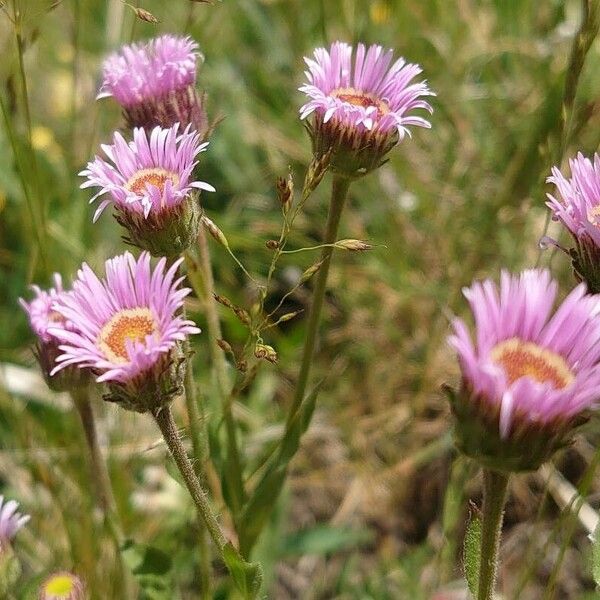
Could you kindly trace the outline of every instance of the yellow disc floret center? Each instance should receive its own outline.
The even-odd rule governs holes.
[[[517,338],[512,338],[496,345],[491,352],[491,360],[501,366],[505,371],[509,385],[522,377],[526,376],[540,383],[549,383],[556,389],[563,389],[574,381],[574,374],[562,356],[531,342],[526,342]]]
[[[374,107],[377,109],[378,115],[384,115],[390,112],[388,104],[373,94],[352,88],[340,88],[333,91],[331,95],[346,103],[365,108]]]
[[[44,587],[47,594],[51,594],[60,597],[62,596],[66,598],[75,590],[75,585],[73,577],[67,574],[63,574],[59,575],[56,575],[50,578],[46,583]]]
[[[150,308],[133,308],[131,309],[124,309],[115,314],[103,327],[98,338],[98,346],[104,353],[107,359],[114,363],[124,363],[128,361],[127,342],[144,342],[148,335],[157,335],[158,327]]]
[[[177,174],[158,167],[156,168],[149,168],[138,171],[130,177],[126,184],[126,188],[132,192],[140,196],[145,194],[147,185],[153,185],[162,192],[167,181],[171,181],[174,186],[179,182],[179,178]]]

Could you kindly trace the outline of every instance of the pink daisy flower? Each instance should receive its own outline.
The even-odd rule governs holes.
[[[196,189],[214,192],[215,188],[207,183],[193,179],[193,171],[198,162],[195,157],[206,150],[208,143],[200,143],[199,135],[188,127],[178,136],[178,124],[168,129],[154,128],[148,137],[144,129],[138,128],[133,131],[133,141],[127,143],[119,132],[114,133],[112,145],[102,144],[102,148],[110,163],[97,156],[79,175],[87,178],[80,188],[99,187],[100,191],[91,199],[90,203],[108,193],[110,198],[103,198],[94,215],[94,223],[109,204],[114,203],[121,212],[137,213],[147,218],[150,214],[168,210],[179,205]]]
[[[52,305],[54,301],[64,294],[61,277],[57,272],[53,276],[55,287],[43,291],[38,285],[32,285],[31,288],[35,293],[36,297],[32,301],[28,302],[21,298],[18,300],[22,307],[28,315],[31,328],[34,333],[42,343],[49,343],[53,338],[48,331],[49,327],[64,322],[64,318],[60,314],[53,310]]]
[[[133,141],[127,143],[120,133],[114,133],[113,144],[101,146],[109,161],[96,156],[79,175],[87,178],[81,188],[97,187],[101,188],[89,202],[94,202],[98,197],[105,196],[94,214],[94,222],[109,204],[114,204],[117,210],[115,217],[129,232],[127,241],[157,256],[177,256],[195,241],[198,229],[200,211],[196,191],[201,190],[215,192],[215,188],[210,184],[195,179],[193,173],[197,163],[196,156],[205,150],[208,144],[200,142],[199,133],[191,131],[189,126],[179,135],[177,124],[167,130],[156,126],[148,136],[144,129],[135,129]]]
[[[197,64],[200,56],[197,43],[189,37],[179,37],[171,35],[164,35],[141,44],[136,43],[122,47],[120,51],[109,56],[105,61],[103,67],[103,82],[97,98],[113,96],[122,107],[129,127],[142,127],[149,129],[157,125],[169,127],[178,122],[185,125],[192,124],[203,136],[207,125],[201,101],[195,90]]]
[[[13,500],[7,501],[5,503],[4,497],[0,494],[0,547],[4,543],[9,542],[13,539],[18,531],[30,520],[30,516],[22,514],[16,511],[19,507],[19,503]]]
[[[470,431],[462,440],[463,447],[471,448],[480,460],[491,454],[507,454],[521,466],[523,461],[536,461],[556,447],[585,411],[593,406],[600,396],[600,297],[587,295],[583,283],[574,289],[552,315],[558,287],[547,270],[527,270],[516,276],[503,271],[499,290],[492,280],[477,282],[463,291],[474,315],[476,335],[474,343],[463,320],[455,319],[453,323],[454,334],[448,341],[457,352],[463,379],[463,388],[453,406],[459,421],[458,427]],[[525,441],[528,447],[515,450],[512,444]],[[471,422],[469,428],[460,420],[476,420],[477,426]],[[473,434],[479,427],[483,430],[477,434]]]
[[[119,384],[137,401],[146,402],[146,397],[135,398],[146,385],[152,393],[155,385],[168,385],[167,371],[174,361],[179,368],[179,361],[174,359],[180,344],[190,335],[200,331],[192,321],[186,319],[180,314],[184,300],[191,290],[179,287],[184,277],[177,277],[178,268],[183,259],[179,259],[167,270],[165,257],[152,270],[149,253],[143,252],[137,261],[130,252],[105,261],[105,277],[101,280],[85,262],[78,273],[71,292],[53,304],[53,308],[75,326],[75,331],[52,327],[49,332],[61,341],[55,373],[71,365],[91,369],[98,381]]]
[[[409,131],[408,126],[432,127],[427,120],[410,112],[416,109],[424,109],[429,112],[433,112],[432,106],[421,98],[433,95],[426,82],[410,83],[422,70],[418,65],[407,63],[402,57],[393,62],[393,50],[384,50],[382,46],[372,45],[367,50],[364,44],[359,44],[354,57],[352,45],[338,41],[332,44],[330,50],[319,48],[314,51],[314,59],[304,58],[308,68],[306,75],[308,82],[300,88],[310,99],[300,110],[301,120],[316,112],[322,116],[324,123],[334,120],[344,126],[353,127],[361,131],[398,132],[401,140]]]
[[[58,346],[58,339],[51,333],[50,328],[62,328],[72,330],[74,326],[69,322],[58,312],[53,307],[54,303],[63,298],[68,294],[63,288],[61,276],[56,272],[53,277],[55,286],[47,290],[42,290],[36,285],[31,286],[36,295],[34,299],[28,302],[21,298],[19,301],[22,307],[28,315],[31,328],[37,339],[37,343],[34,352],[42,373],[47,384],[53,391],[70,391],[87,383],[88,379],[85,373],[78,369],[68,369],[55,376],[50,375],[54,369],[56,359],[59,353]]]
[[[572,177],[568,180],[557,167],[552,167],[552,174],[546,181],[556,186],[557,196],[549,195],[547,205],[552,211],[554,219],[560,221],[572,235],[575,243],[575,248],[569,252],[578,277],[586,281],[590,290],[595,293],[600,292],[600,156],[594,154],[593,161],[578,153],[575,159],[568,160]]]

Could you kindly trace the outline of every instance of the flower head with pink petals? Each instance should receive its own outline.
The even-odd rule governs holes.
[[[568,253],[572,261],[577,277],[586,282],[591,292],[600,293],[600,156],[595,153],[593,160],[585,157],[582,153],[578,153],[576,158],[569,160],[571,175],[569,179],[564,176],[558,167],[553,167],[547,182],[556,185],[557,195],[548,194],[547,206],[551,209],[554,218],[562,223],[571,234],[575,245]]]
[[[503,271],[499,290],[492,280],[476,282],[464,291],[475,317],[475,344],[463,320],[455,319],[450,344],[457,351],[463,379],[462,390],[455,395],[453,402],[460,442],[467,453],[482,461],[490,461],[492,467],[510,470],[534,469],[559,446],[584,413],[596,403],[600,396],[600,297],[587,295],[585,284],[578,285],[552,315],[558,286],[547,270],[527,270],[516,276]]]
[[[308,69],[305,74],[308,82],[299,89],[310,98],[300,109],[300,115],[303,120],[314,114],[314,122],[309,125],[315,152],[321,155],[333,148],[335,153],[346,150],[342,157],[333,156],[333,166],[339,171],[346,171],[349,175],[357,176],[379,166],[389,150],[410,131],[411,126],[430,128],[429,121],[413,112],[419,108],[431,113],[433,107],[423,98],[434,95],[425,82],[412,82],[421,72],[419,65],[407,63],[402,57],[393,62],[393,51],[374,44],[367,49],[364,44],[359,44],[355,52],[351,45],[339,41],[332,44],[330,49],[320,48],[315,50],[314,57],[305,59]]]

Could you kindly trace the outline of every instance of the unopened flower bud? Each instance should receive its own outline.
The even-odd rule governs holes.
[[[232,347],[231,346],[226,340],[222,339],[217,339],[217,344],[224,352],[229,353],[233,353]]]
[[[60,572],[52,575],[41,585],[39,596],[39,600],[86,600],[87,596],[83,581],[75,575],[68,572]]]
[[[291,174],[286,178],[280,176],[277,180],[277,192],[279,200],[283,210],[284,214],[288,213],[293,201],[293,189],[294,191],[293,180]]]
[[[251,324],[251,320],[250,316],[247,311],[239,307],[236,306],[232,308],[234,312],[240,321],[246,325],[250,325]]]
[[[213,294],[214,300],[220,304],[228,308],[232,309],[234,306],[232,302],[227,298],[223,296],[217,294]]]
[[[369,250],[374,247],[370,244],[361,240],[353,239],[344,239],[338,241],[334,244],[336,248],[344,249],[350,251],[355,251],[360,252]]]
[[[300,284],[306,283],[309,280],[319,271],[322,265],[323,261],[322,260],[315,263],[305,270],[302,275],[300,279]]]
[[[331,150],[327,150],[321,155],[315,156],[311,162],[307,171],[304,184],[304,194],[308,195],[313,192],[320,183],[327,171],[330,165],[332,153]]]
[[[280,246],[279,242],[276,240],[268,240],[265,245],[266,245],[267,248],[271,250],[277,250]]]
[[[277,324],[278,324],[290,321],[303,312],[303,310],[299,310],[289,313],[287,313],[282,316],[277,320]]]
[[[134,11],[137,17],[141,20],[149,23],[156,24],[160,21],[150,12],[142,8],[138,7],[134,7]]]
[[[276,352],[273,347],[261,343],[257,343],[255,347],[254,353],[256,358],[266,360],[274,364],[278,363],[278,356]]]
[[[201,215],[201,222],[205,227],[213,238],[218,242],[226,248],[230,248],[228,242],[224,234],[218,226],[209,218],[205,215]]]

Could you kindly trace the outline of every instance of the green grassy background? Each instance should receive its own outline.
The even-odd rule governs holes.
[[[203,178],[219,190],[205,199],[207,212],[226,234],[233,249],[253,273],[264,276],[270,257],[264,241],[278,236],[280,223],[273,182],[291,168],[300,183],[311,147],[298,117],[304,57],[316,46],[339,39],[383,44],[420,65],[436,96],[431,131],[417,130],[394,151],[387,166],[354,185],[340,236],[363,239],[382,246],[366,254],[338,253],[332,273],[317,371],[329,373],[316,418],[294,467],[288,489],[258,552],[266,567],[269,595],[278,598],[428,598],[440,584],[460,578],[460,553],[440,557],[442,507],[452,456],[447,441],[450,422],[439,385],[456,377],[456,365],[445,342],[450,314],[465,311],[459,290],[477,276],[497,276],[500,267],[515,269],[536,263],[546,215],[544,181],[557,151],[562,95],[570,47],[580,16],[579,2],[439,0],[226,0],[213,6],[182,0],[149,0],[142,5],[160,20],[159,26],[137,21],[129,7],[116,0],[22,0],[18,3],[27,91],[22,87],[11,1],[0,16],[0,92],[5,113],[0,132],[0,362],[33,368],[30,330],[16,301],[33,281],[46,286],[53,270],[71,276],[83,259],[95,266],[123,249],[118,228],[107,210],[96,225],[76,174],[122,122],[111,101],[94,102],[102,58],[121,43],[165,32],[188,33],[198,41],[206,60],[199,73],[199,86],[207,92],[210,115],[223,117],[202,160]],[[40,400],[44,384],[33,383],[25,393],[15,393],[0,384],[0,488],[21,501],[34,518],[17,542],[27,576],[56,568],[74,568],[90,582],[95,598],[120,598],[111,585],[111,551],[95,513],[76,417],[53,401]],[[97,403],[121,512],[130,535],[140,542],[151,542],[174,557],[174,594],[191,599],[195,573],[192,506],[163,469],[164,453],[149,422]],[[275,441],[297,368],[305,324],[301,318],[274,332],[269,340],[280,354],[280,366],[263,369],[252,391],[236,405],[249,473],[260,451]],[[541,538],[551,530],[552,503],[536,518],[541,486],[535,478],[521,478],[508,512],[508,557],[520,569],[530,530]],[[581,78],[576,105],[576,125],[567,154],[595,152],[600,140],[598,105],[598,46],[592,46]],[[556,598],[578,598],[591,587],[585,536],[570,546]],[[254,293],[226,254],[213,248],[217,291],[246,306]],[[292,243],[306,246],[318,240],[327,210],[327,179],[300,219]],[[277,278],[276,296],[315,258],[301,254],[286,258]],[[211,402],[205,340],[197,340],[196,361],[213,421],[219,417]],[[572,284],[567,258],[547,252],[541,256],[568,289]],[[588,444],[564,458],[565,472],[576,480],[583,468]],[[545,557],[522,597],[537,598],[552,561]],[[225,335],[232,344],[244,342],[239,324],[223,312]],[[310,292],[302,289],[293,299],[292,308],[305,308]],[[203,325],[202,305],[191,302],[192,315]],[[517,578],[503,575],[508,598]],[[465,490],[476,497],[479,489],[475,478]]]

